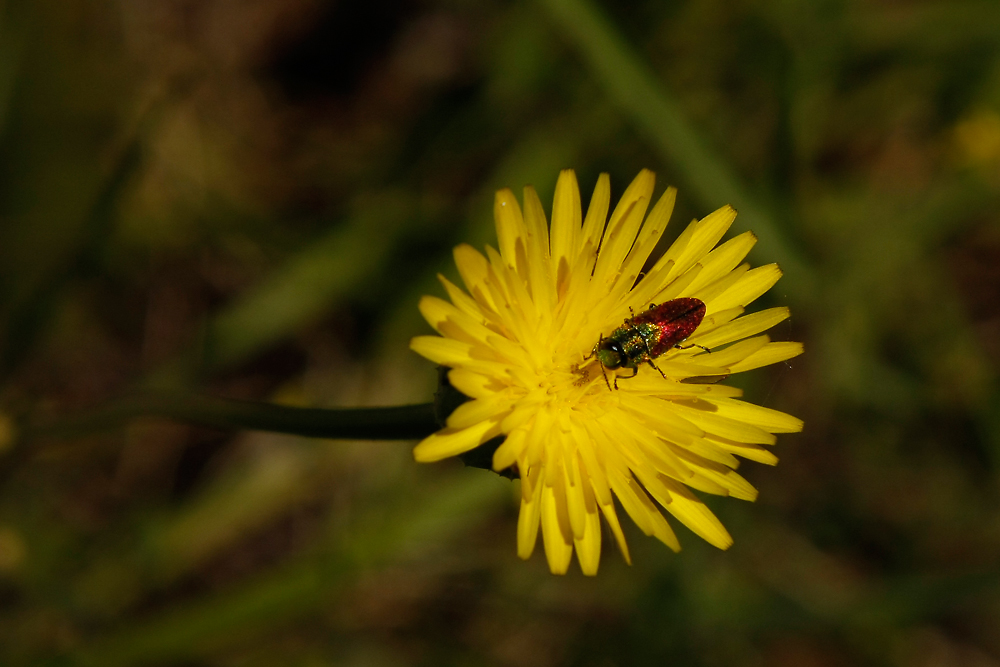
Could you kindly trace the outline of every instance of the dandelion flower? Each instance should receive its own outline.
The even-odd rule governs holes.
[[[509,189],[497,192],[494,210],[499,250],[487,247],[485,256],[466,244],[453,253],[467,292],[440,276],[451,302],[428,296],[420,301],[420,311],[440,336],[415,336],[410,348],[430,360],[450,368],[449,383],[471,399],[449,415],[445,428],[420,442],[413,451],[417,461],[430,462],[465,453],[493,438],[505,437],[492,458],[495,471],[513,468],[521,478],[521,501],[516,540],[519,557],[530,558],[540,528],[550,571],[565,574],[575,549],[583,574],[595,575],[599,565],[603,515],[626,562],[631,562],[614,498],[642,531],[677,551],[681,548],[663,510],[711,544],[725,550],[733,542],[728,532],[693,490],[754,501],[757,491],[735,471],[740,457],[772,465],[778,460],[768,447],[776,442],[775,434],[801,431],[802,421],[789,415],[739,400],[740,389],[697,379],[723,377],[788,359],[803,352],[800,342],[773,342],[761,333],[790,316],[787,308],[779,307],[744,315],[745,307],[769,289],[782,274],[774,263],[752,269],[742,261],[757,239],[748,231],[716,247],[737,215],[728,205],[689,226],[659,259],[642,273],[672,213],[676,190],[669,188],[646,217],[654,188],[655,174],[644,169],[630,185],[608,219],[610,188],[608,175],[600,176],[585,217],[574,171],[561,172],[554,196],[551,227],[534,188],[524,188],[523,209]],[[643,364],[633,379],[617,376],[617,388],[606,385],[605,374],[616,375],[599,363],[594,347],[634,314],[682,296],[700,299],[706,307],[703,319],[682,346],[669,349],[655,359],[657,371]]]

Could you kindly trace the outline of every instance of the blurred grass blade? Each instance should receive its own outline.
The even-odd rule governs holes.
[[[201,372],[211,372],[229,368],[316,320],[334,304],[363,287],[385,263],[386,258],[394,247],[405,222],[412,217],[415,204],[413,197],[397,190],[383,190],[362,198],[357,205],[355,215],[301,252],[257,287],[217,314],[207,323],[200,360],[194,352],[186,358],[158,370],[148,383],[153,386],[169,386],[177,381],[176,373],[197,369]]]
[[[0,379],[5,378],[23,361],[49,320],[64,288],[94,261],[104,246],[111,233],[117,206],[124,192],[141,166],[143,136],[154,119],[152,113],[147,113],[119,155],[109,175],[99,191],[82,224],[79,242],[63,257],[54,266],[35,288],[15,305],[6,326],[5,338],[0,356]]]
[[[0,139],[3,138],[9,106],[16,86],[21,63],[21,57],[26,38],[25,34],[24,21],[15,19],[11,14],[15,13],[4,3],[0,3]]]
[[[588,0],[539,0],[582,57],[611,98],[651,142],[658,152],[686,178],[691,189],[702,205],[713,210],[725,204],[731,204],[740,211],[736,226],[754,231],[760,237],[757,249],[760,256],[779,263],[789,278],[783,285],[789,294],[800,299],[808,298],[813,292],[815,276],[800,253],[791,246],[769,212],[755,201],[726,162],[708,148],[674,99],[639,55],[615,30],[605,16]]]
[[[387,518],[383,507],[375,507],[357,518],[355,530],[345,531],[346,537],[329,554],[320,554],[232,591],[223,592],[197,602],[182,602],[174,609],[125,627],[66,657],[64,664],[110,667],[139,664],[171,664],[206,654],[250,633],[271,631],[298,618],[316,615],[328,606],[335,605],[358,571],[380,568],[402,560],[427,558],[429,553],[444,549],[452,538],[482,521],[482,516],[510,498],[509,484],[493,475],[464,472],[438,483],[424,498],[400,504]]]

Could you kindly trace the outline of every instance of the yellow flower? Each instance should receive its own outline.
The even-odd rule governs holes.
[[[672,211],[676,191],[670,187],[642,223],[654,189],[655,174],[644,169],[626,190],[606,225],[610,196],[609,176],[601,174],[584,219],[575,173],[565,169],[557,182],[550,229],[535,189],[525,187],[523,212],[510,189],[497,192],[494,211],[500,251],[487,247],[485,257],[467,244],[454,249],[457,266],[468,293],[441,277],[452,303],[431,296],[421,299],[420,311],[441,336],[415,336],[410,348],[430,360],[449,367],[450,384],[470,398],[450,415],[445,428],[420,442],[413,452],[418,462],[434,461],[466,452],[495,437],[507,436],[492,458],[496,471],[516,465],[522,492],[517,539],[519,556],[529,558],[540,526],[551,572],[565,574],[575,548],[583,574],[596,575],[601,549],[600,515],[604,516],[627,563],[631,561],[613,500],[614,496],[640,529],[678,552],[681,546],[661,511],[665,510],[703,539],[725,550],[733,538],[691,489],[753,501],[757,491],[735,471],[738,456],[768,464],[778,461],[768,448],[777,433],[801,431],[802,422],[792,416],[738,400],[740,389],[685,379],[728,375],[785,360],[803,352],[800,342],[771,342],[762,332],[790,316],[783,306],[743,316],[745,306],[767,291],[782,274],[774,263],[753,269],[741,262],[757,239],[748,231],[715,248],[737,214],[728,206],[692,223],[643,276],[643,268],[660,238]],[[645,364],[632,380],[620,375],[615,390],[605,385],[605,370],[592,354],[596,345],[631,315],[678,297],[695,297],[706,303],[706,316],[681,349],[675,347],[654,359],[665,378]]]

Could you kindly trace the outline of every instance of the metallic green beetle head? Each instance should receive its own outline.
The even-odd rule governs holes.
[[[625,354],[619,342],[613,339],[602,339],[596,350],[596,355],[599,362],[605,367],[611,370],[617,369],[621,367],[625,359]]]

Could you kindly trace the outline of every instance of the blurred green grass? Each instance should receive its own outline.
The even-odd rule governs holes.
[[[492,244],[492,191],[531,183],[550,201],[559,168],[574,167],[585,191],[607,170],[617,194],[642,166],[680,189],[674,226],[730,202],[760,238],[754,262],[780,261],[787,275],[759,306],[790,304],[794,317],[777,335],[807,343],[805,357],[736,379],[753,400],[806,419],[804,434],[779,438],[777,468],[746,464],[742,472],[762,491],[755,505],[709,499],[737,542],[723,554],[685,533],[677,556],[628,528],[633,567],[607,548],[598,578],[550,576],[540,555],[524,564],[514,555],[515,487],[501,478],[452,463],[417,467],[405,443],[316,442],[262,433],[237,434],[152,421],[0,455],[0,664],[99,665],[621,665],[669,662],[696,665],[990,665],[1000,663],[1000,384],[1000,13],[993,2],[654,2],[383,0],[358,5],[311,0],[185,3],[8,0],[0,4],[0,398],[7,415],[67,415],[148,385],[316,406],[388,405],[429,400],[436,375],[406,348],[409,337],[427,331],[415,308],[419,294],[440,292],[434,273],[455,277],[449,252],[456,243]]]

